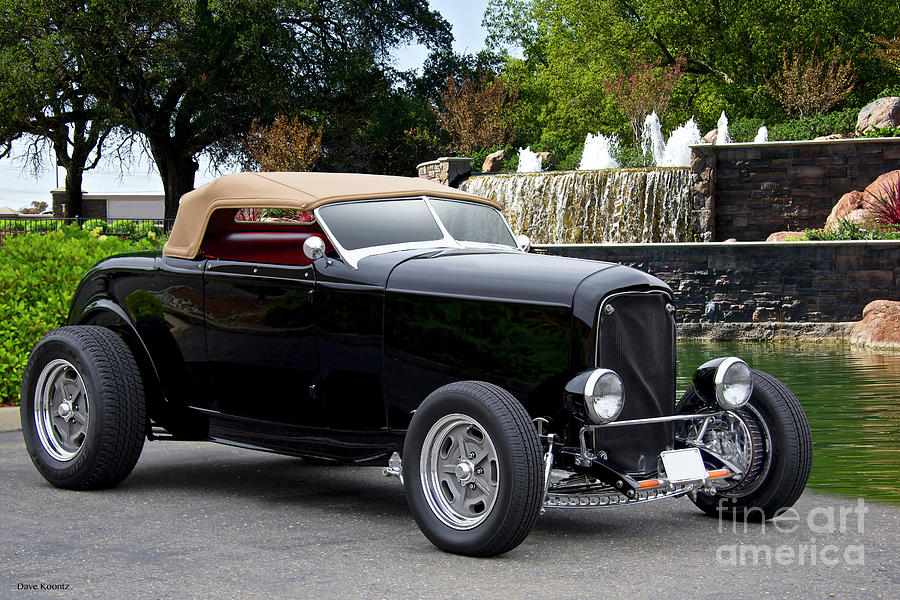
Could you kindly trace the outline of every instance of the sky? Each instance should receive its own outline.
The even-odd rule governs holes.
[[[33,201],[45,201],[50,204],[50,191],[57,187],[57,174],[53,167],[53,161],[48,153],[45,162],[47,166],[36,178],[30,167],[15,157],[24,151],[25,143],[14,148],[13,158],[0,159],[0,205],[18,209],[30,206]],[[131,166],[123,172],[116,161],[105,160],[95,169],[84,173],[83,190],[88,193],[162,193],[162,184],[148,157],[137,155]],[[483,48],[486,32],[480,24],[488,0],[429,0],[430,8],[439,11],[452,26],[454,38],[454,50],[459,53],[476,53]],[[395,67],[401,70],[420,69],[428,53],[426,48],[416,45],[408,45],[394,51]],[[201,167],[194,184],[199,186],[226,172],[210,172],[205,161],[201,160]],[[58,168],[59,186],[64,186],[65,170]]]

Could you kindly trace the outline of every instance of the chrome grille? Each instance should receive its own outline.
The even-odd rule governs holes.
[[[675,329],[670,296],[660,292],[646,293],[623,293],[607,297],[601,305],[598,317],[597,366],[614,370],[622,379],[625,392],[625,404],[618,421],[670,415],[674,413],[675,393]],[[595,430],[594,443],[596,451],[605,451],[612,465],[629,473],[642,474],[656,471],[658,454],[673,440],[674,425],[670,423],[619,427]]]

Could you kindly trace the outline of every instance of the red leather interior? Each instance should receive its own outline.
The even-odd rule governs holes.
[[[306,239],[313,236],[323,239],[326,245],[326,252],[332,252],[332,247],[324,235],[306,232],[259,231],[257,232],[234,232],[219,234],[208,234],[203,242],[202,251],[205,256],[229,260],[287,265],[306,266],[312,263],[304,254],[302,250],[303,244]]]

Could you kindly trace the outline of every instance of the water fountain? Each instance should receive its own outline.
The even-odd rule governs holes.
[[[768,130],[766,126],[761,126],[759,129],[754,139],[754,143],[764,143],[768,142]]]
[[[716,144],[727,144],[733,141],[728,129],[728,120],[724,110],[723,110],[717,124],[717,135]]]
[[[655,165],[660,166],[665,156],[666,143],[661,130],[661,126],[658,114],[654,111],[646,117],[642,131],[641,148],[644,155],[652,155]]]
[[[690,145],[702,143],[700,131],[693,118],[674,130],[666,141],[662,133],[659,119],[654,111],[646,118],[642,135],[642,149],[645,155],[649,154],[653,156],[654,164],[659,167],[686,167],[690,165],[691,154]]]
[[[579,170],[593,170],[617,168],[620,166],[618,162],[613,156],[613,152],[619,145],[618,137],[614,135],[608,137],[599,133],[595,135],[590,133],[587,134],[581,160],[579,166]]]
[[[702,143],[700,131],[693,119],[674,130],[666,142],[657,116],[655,112],[646,118],[642,140],[642,150],[653,157],[656,168],[621,169],[613,155],[618,144],[618,138],[588,133],[578,171],[540,172],[542,159],[528,148],[519,150],[518,173],[471,177],[460,188],[474,194],[495,199],[504,206],[504,213],[516,233],[526,233],[535,243],[598,243],[675,242],[690,241],[691,181],[689,166],[691,158],[690,145]],[[727,118],[723,124],[727,136]]]
[[[517,171],[519,173],[529,173],[540,172],[542,169],[542,158],[535,153],[531,151],[530,147],[519,149],[519,161]]]

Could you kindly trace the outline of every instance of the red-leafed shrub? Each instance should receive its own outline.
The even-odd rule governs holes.
[[[875,194],[867,190],[867,204],[869,209],[874,215],[876,222],[882,225],[896,227],[900,227],[900,189],[897,182],[900,178],[896,178],[881,185],[881,194]]]

